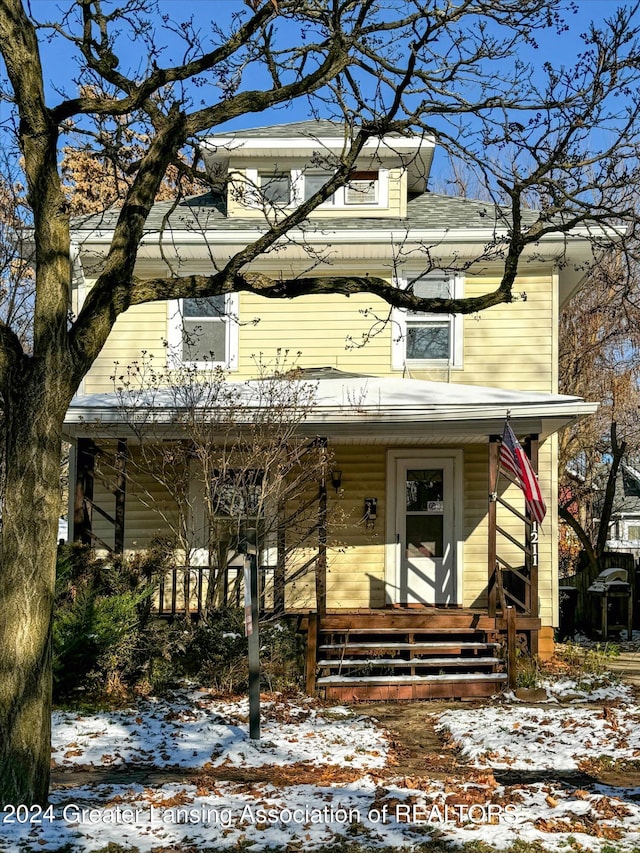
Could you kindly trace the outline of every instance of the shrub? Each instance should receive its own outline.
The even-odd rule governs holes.
[[[152,601],[161,573],[165,572],[171,550],[162,545],[132,557],[96,558],[88,548],[75,545],[61,548],[58,559],[53,637],[55,701],[71,697],[80,690],[96,695],[124,696],[134,690],[145,693],[159,693],[185,677],[224,693],[244,693],[248,686],[247,640],[244,635],[244,609],[230,608],[210,612],[196,622],[183,616],[170,623],[155,617],[152,612]],[[261,666],[263,687],[273,691],[299,687],[302,673],[300,638],[292,621],[261,622]]]
[[[129,558],[112,556],[107,559],[97,559],[88,548],[73,545],[61,548],[58,559],[53,634],[54,697],[58,699],[79,689],[105,690],[108,685],[113,689],[134,682],[148,664],[147,649],[143,638],[150,619],[152,597],[158,572],[161,566],[162,556],[152,551]]]
[[[191,678],[222,693],[240,693],[246,691],[248,686],[248,661],[247,642],[244,632],[244,610],[240,608],[227,608],[222,610],[212,611],[196,623],[181,622],[177,630],[182,632],[184,649],[174,655],[174,665],[183,675]],[[295,629],[295,624],[285,620],[260,622],[260,647],[261,679],[263,687],[269,690],[284,690],[299,687],[301,674],[301,653],[300,638]]]

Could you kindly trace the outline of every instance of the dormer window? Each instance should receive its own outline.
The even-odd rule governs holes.
[[[291,202],[291,176],[290,172],[258,172],[258,186],[261,200],[275,206],[288,206]]]
[[[307,172],[303,173],[303,200],[306,201],[310,198],[317,192],[333,177],[332,173],[326,172]],[[333,204],[336,196],[332,195],[323,204]]]
[[[278,208],[290,207],[308,200],[314,195],[333,177],[333,172],[311,168],[286,171],[246,169],[246,182],[249,188],[245,196],[245,202],[248,206],[262,208],[265,204]],[[389,196],[389,170],[385,168],[374,170],[353,172],[345,185],[339,188],[327,199],[322,203],[321,207],[344,208],[387,208]]]
[[[360,205],[365,204],[374,205],[378,202],[379,175],[378,171],[370,171],[366,172],[357,172],[353,173],[345,187],[345,204],[350,205]]]

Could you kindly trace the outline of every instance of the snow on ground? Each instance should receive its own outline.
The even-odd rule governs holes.
[[[597,758],[640,760],[640,707],[634,705],[623,708],[604,707],[538,707],[496,706],[464,711],[449,711],[441,714],[438,730],[447,732],[452,740],[460,745],[462,755],[474,762],[476,766],[506,769],[567,772],[579,770],[582,764]]]
[[[86,715],[58,711],[54,717],[54,763],[66,770],[65,785],[54,788],[48,811],[7,808],[0,815],[0,852],[39,851],[81,853],[104,850],[110,842],[132,851],[207,849],[304,849],[310,852],[342,840],[359,840],[371,848],[409,849],[431,837],[446,840],[455,847],[472,840],[506,849],[516,841],[540,843],[545,850],[631,851],[640,846],[640,789],[608,788],[594,784],[584,787],[562,774],[575,772],[586,758],[640,759],[640,707],[630,699],[616,707],[547,705],[543,707],[495,704],[473,709],[463,706],[439,715],[440,729],[474,766],[462,777],[440,782],[427,778],[395,779],[393,767],[384,767],[389,748],[383,731],[352,708],[324,708],[313,701],[280,699],[263,703],[261,742],[248,741],[247,701],[221,702],[194,690],[167,700],[143,700],[132,710]],[[122,784],[122,768],[202,768],[204,774],[160,785]],[[75,772],[101,768],[100,784],[72,784]],[[499,768],[519,771],[507,785],[494,777]],[[247,769],[241,781],[223,781],[225,767],[234,773]],[[108,784],[102,773],[114,770]]]
[[[613,672],[603,675],[585,675],[578,681],[572,677],[541,678],[538,683],[538,687],[545,690],[547,695],[546,699],[537,699],[536,702],[569,703],[632,701],[634,696],[633,688],[623,682]],[[517,703],[528,700],[519,698],[513,691],[506,691],[502,696],[503,701]]]
[[[52,757],[55,764],[64,767],[83,765],[104,766],[202,767],[207,764],[241,766],[285,765],[300,761],[340,764],[356,768],[382,767],[386,759],[386,742],[381,732],[373,727],[369,718],[361,718],[334,708],[321,714],[309,702],[294,706],[276,701],[263,704],[263,722],[260,741],[251,741],[248,734],[249,700],[232,703],[213,700],[207,693],[185,692],[175,697],[171,704],[158,700],[142,701],[135,711],[115,711],[85,716],[72,712],[55,712],[53,716]]]
[[[631,850],[640,843],[640,805],[619,799],[607,792],[568,791],[544,784],[505,788],[494,784],[427,783],[420,789],[378,785],[367,778],[334,788],[304,785],[277,788],[267,783],[257,785],[220,783],[206,791],[191,785],[166,784],[159,791],[139,786],[94,786],[54,792],[52,818],[34,827],[5,826],[0,842],[0,849],[10,851],[102,851],[109,842],[144,853],[183,844],[192,849],[222,850],[244,845],[241,849],[303,849],[311,851],[340,839],[357,839],[371,847],[409,848],[432,837],[446,839],[455,846],[474,841],[505,848],[519,840],[542,843],[547,850],[566,850],[570,836],[584,848],[598,851],[616,841],[615,851]]]
[[[540,680],[540,686],[545,689],[552,701],[573,702],[596,702],[620,700],[625,701],[631,701],[634,695],[632,687],[620,681],[617,676],[610,674],[608,675],[585,675],[578,681],[568,677],[553,679],[555,680],[545,679]]]

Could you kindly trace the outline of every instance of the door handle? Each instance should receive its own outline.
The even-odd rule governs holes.
[[[400,534],[398,533],[396,533],[396,544],[400,544]]]

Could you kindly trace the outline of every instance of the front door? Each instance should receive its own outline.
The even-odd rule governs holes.
[[[416,604],[454,605],[458,603],[456,568],[456,545],[454,533],[454,464],[453,458],[421,457],[409,459],[397,459],[396,464],[396,556],[395,601],[401,604]]]

